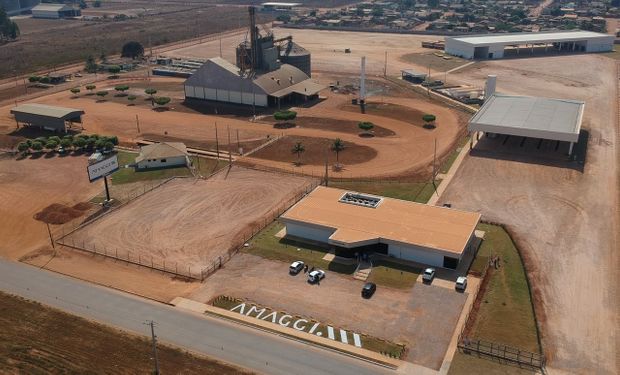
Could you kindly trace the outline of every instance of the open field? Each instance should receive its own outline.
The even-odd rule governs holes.
[[[439,203],[450,202],[456,208],[479,211],[485,219],[505,223],[517,245],[521,249],[534,293],[535,311],[541,326],[542,342],[550,370],[578,373],[612,374],[617,372],[617,348],[618,272],[617,266],[618,223],[618,111],[616,62],[602,55],[583,55],[491,61],[477,64],[451,75],[480,86],[487,74],[497,74],[497,92],[586,100],[582,129],[589,133],[585,165],[567,161],[552,164],[517,153],[506,153],[503,149],[467,157]]]
[[[0,254],[5,257],[16,259],[42,245],[49,245],[49,238],[46,226],[43,222],[35,220],[33,215],[51,204],[56,203],[72,206],[81,202],[87,201],[103,187],[99,184],[90,184],[86,172],[87,156],[50,156],[42,154],[19,160],[7,155],[0,156],[0,237]]]
[[[322,323],[399,343],[405,344],[408,350],[405,360],[436,369],[440,367],[468,294],[458,293],[451,289],[418,283],[407,289],[396,289],[380,286],[371,299],[363,299],[360,294],[363,281],[355,280],[350,276],[326,270],[327,276],[317,286],[307,283],[303,272],[294,277],[288,274],[289,263],[271,260],[254,255],[248,250],[235,256],[221,269],[208,278],[206,283],[187,298],[205,303],[222,294],[250,301],[280,311],[285,311],[292,315],[304,316]]]
[[[138,18],[114,21],[44,20],[20,19],[16,22],[23,29],[22,36],[19,40],[0,46],[0,60],[7,63],[0,65],[0,78],[15,75],[14,68],[20,74],[70,63],[83,61],[88,55],[99,56],[103,53],[110,55],[119,53],[124,43],[131,40],[139,41],[145,46],[155,46],[246,26],[247,11],[244,7],[226,6],[217,6],[201,3],[188,4],[178,3],[158,4],[156,8],[149,3],[135,6],[142,9],[146,4],[150,9],[148,13]],[[259,14],[259,22],[270,20],[270,15]],[[104,7],[100,11],[115,11]],[[74,38],[78,33],[81,38]]]
[[[114,373],[118,374],[149,373],[153,368],[151,341],[145,338],[132,335],[32,302],[0,292],[0,373],[24,373],[33,374],[56,373]],[[246,371],[206,357],[197,357],[183,351],[158,344],[158,355],[162,373],[205,374],[240,374]],[[144,335],[148,333],[145,325]]]
[[[234,167],[224,170],[207,180],[184,178],[173,180],[86,226],[64,239],[66,243],[89,249],[106,249],[123,253],[129,252],[135,257],[140,256],[145,259],[153,258],[159,263],[165,261],[168,265],[177,264],[183,269],[190,267],[196,271],[210,265],[229,251],[232,246],[239,246],[243,236],[248,237],[252,229],[267,217],[271,219],[274,210],[281,209],[283,204],[303,191],[311,181],[307,178],[284,176]]]
[[[428,68],[426,61],[419,62],[403,60],[403,56],[413,53],[425,53],[430,50],[421,47],[421,41],[437,39],[437,36],[427,35],[411,35],[357,32],[293,29],[277,28],[272,29],[277,38],[292,35],[294,41],[312,53],[312,70],[318,72],[326,72],[359,73],[361,56],[366,56],[366,70],[369,75],[383,75],[385,66],[385,55],[387,51],[387,75],[400,75],[400,69],[412,68],[427,72]],[[168,52],[170,56],[199,57],[207,58],[219,56],[219,41],[213,41],[194,46],[182,48]],[[223,57],[234,62],[234,46],[243,41],[243,35],[222,38]],[[433,72],[443,71],[443,67],[430,66]],[[351,53],[344,54],[345,48],[351,48]]]

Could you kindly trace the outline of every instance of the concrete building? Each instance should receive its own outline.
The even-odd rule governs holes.
[[[66,132],[67,122],[70,127],[72,123],[82,123],[81,117],[85,112],[82,110],[39,104],[23,104],[10,109],[10,113],[14,115],[17,125],[33,126],[48,130],[55,131]]]
[[[78,8],[74,8],[70,5],[62,4],[42,3],[32,8],[32,17],[34,18],[55,19],[77,17],[81,15],[81,10]]]
[[[163,143],[157,143],[144,146],[141,147],[139,156],[135,160],[135,167],[137,170],[156,169],[185,166],[191,164],[185,144],[178,142],[165,142]]]
[[[280,219],[286,226],[286,236],[324,243],[336,249],[337,253],[353,255],[357,252],[375,252],[436,267],[455,269],[466,252],[472,248],[475,229],[482,215],[476,213],[359,193],[320,186],[282,215]]]
[[[279,106],[281,102],[295,102],[299,100],[306,100],[316,97],[325,86],[312,81],[306,74],[292,65],[284,64],[275,70],[258,76],[245,73],[236,66],[220,57],[210,59],[190,77],[184,82],[185,99],[196,99],[257,106],[261,107],[274,106]]]
[[[469,132],[482,132],[492,135],[497,134],[570,142],[569,155],[572,154],[573,145],[578,142],[585,104],[583,101],[534,97],[504,95],[493,93],[486,98],[484,103],[480,109],[471,119],[468,125]]]
[[[588,31],[578,31],[555,32],[521,33],[489,34],[472,35],[451,37],[445,37],[445,52],[452,55],[468,59],[497,59],[509,56],[528,56],[534,54],[543,54],[549,52],[604,52],[613,50],[614,36]]]

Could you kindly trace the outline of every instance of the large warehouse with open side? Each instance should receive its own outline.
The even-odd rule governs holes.
[[[305,73],[292,65],[284,64],[275,70],[258,76],[248,76],[248,74],[242,74],[239,68],[231,63],[218,57],[210,59],[189,78],[184,82],[185,97],[191,99],[199,99],[258,106],[260,107],[277,106],[284,102],[290,102],[315,98],[325,86],[312,81]]]
[[[81,15],[81,10],[66,4],[62,4],[42,3],[32,8],[32,18],[55,19],[77,17]]]
[[[327,187],[319,186],[282,215],[280,219],[286,226],[286,235],[289,236],[328,244],[342,253],[350,252],[371,251],[432,266],[455,269],[466,252],[473,246],[475,229],[481,218],[480,214],[390,198],[376,196]]]
[[[83,110],[68,108],[39,104],[32,103],[17,106],[11,109],[9,113],[13,114],[18,125],[20,124],[29,126],[33,126],[48,130],[66,132],[67,123],[82,123],[81,116],[86,113]]]
[[[569,154],[573,153],[573,145],[578,142],[585,104],[583,101],[497,94],[492,94],[485,102],[478,112],[472,117],[468,125],[468,131],[473,132],[483,132],[489,134],[498,134],[570,142]]]
[[[452,55],[468,59],[497,59],[509,56],[525,56],[549,52],[604,52],[613,50],[614,36],[605,34],[588,31],[576,30],[578,31],[528,33],[506,33],[473,35],[449,37],[445,37],[445,52]]]

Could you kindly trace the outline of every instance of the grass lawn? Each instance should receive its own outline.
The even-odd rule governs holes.
[[[465,147],[469,141],[470,138],[467,136],[462,139],[459,143],[458,147],[456,149],[452,151],[446,160],[442,164],[440,169],[440,173],[446,174],[449,170],[458,156],[463,147]]]
[[[310,266],[326,269],[335,272],[346,274],[351,274],[356,270],[356,265],[346,265],[334,262],[329,262],[322,259],[329,250],[320,246],[274,237],[285,226],[278,222],[274,222],[268,226],[252,239],[250,247],[241,249],[242,251],[265,258],[290,263],[297,260],[303,261]]]
[[[523,265],[514,244],[508,235],[501,227],[481,223],[478,228],[486,232],[484,241],[472,266],[472,270],[481,270],[490,257],[498,255],[501,261],[500,269],[490,269],[489,281],[486,290],[482,296],[481,303],[470,332],[471,338],[477,338],[507,345],[534,352],[540,351],[533,309]],[[520,369],[510,366],[500,365],[489,360],[481,360],[473,356],[457,353],[455,360],[450,370],[450,374],[469,374],[474,369],[480,373],[524,373]]]
[[[382,260],[373,261],[373,268],[368,280],[369,282],[373,282],[377,284],[393,288],[406,289],[413,287],[417,278],[422,271],[421,269],[414,268],[401,264],[381,259]]]
[[[0,373],[7,374],[19,373],[28,374],[104,374],[144,374],[151,373],[153,369],[151,342],[147,338],[128,334],[42,305],[0,292]],[[161,374],[237,374],[245,372],[226,364],[203,357],[197,357],[182,351],[158,344],[158,351]],[[145,326],[144,334],[149,333]]]
[[[330,181],[329,186],[332,187],[360,192],[388,197],[422,203],[426,203],[435,192],[435,188],[431,182],[405,182],[379,181],[375,182],[359,181]],[[441,180],[436,180],[436,186],[439,186]]]
[[[134,163],[137,153],[122,151],[118,151],[118,157],[120,170],[112,174],[112,184],[122,184],[143,181],[160,180],[177,176],[181,177],[186,176],[191,176],[191,171],[186,167],[169,168],[144,171],[137,171],[133,168],[124,168],[125,165]],[[193,155],[191,158],[197,168],[203,176],[207,176],[227,165],[226,161],[204,158],[199,158]]]

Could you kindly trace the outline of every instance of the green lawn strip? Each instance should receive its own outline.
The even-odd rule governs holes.
[[[478,228],[486,232],[482,247],[478,253],[483,256],[498,255],[501,261],[501,268],[491,270],[490,278],[472,329],[472,337],[483,339],[515,347],[533,352],[540,352],[535,318],[528,286],[525,271],[517,250],[509,235],[500,227],[481,223]]]
[[[524,368],[520,368],[512,365],[499,363],[489,359],[483,358],[479,358],[474,355],[468,355],[457,351],[454,356],[449,370],[448,375],[467,375],[474,374],[497,375],[526,375],[535,374],[536,372]]]
[[[463,147],[465,147],[469,141],[470,138],[466,135],[459,143],[458,147],[454,150],[452,151],[448,157],[443,163],[440,169],[440,173],[447,174],[458,156]]]
[[[422,270],[388,260],[381,259],[379,260],[373,261],[373,269],[369,276],[368,281],[381,285],[393,288],[404,289],[412,288]]]
[[[394,358],[400,358],[405,352],[405,346],[381,339],[360,333],[354,332],[359,334],[364,349],[370,350]],[[229,311],[240,304],[245,302],[248,309],[252,305],[259,309],[266,309],[261,316],[263,319],[275,310],[251,302],[228,296],[220,295],[211,302],[212,305]],[[322,332],[322,337],[327,338],[327,325],[312,319],[289,313],[292,317],[291,321],[293,322],[299,319],[305,319],[309,322],[306,326],[306,332],[316,323],[320,323],[314,332]],[[288,313],[278,311],[278,317]],[[249,317],[256,317],[256,311]],[[336,332],[340,328],[333,327]],[[247,308],[244,315],[248,314]],[[349,336],[349,341],[352,342],[352,340]],[[239,310],[234,311],[239,313]]]
[[[356,265],[346,265],[335,262],[329,262],[322,259],[328,251],[327,248],[303,242],[286,239],[282,239],[275,236],[278,232],[284,228],[284,225],[278,222],[274,222],[261,231],[252,239],[250,247],[241,249],[242,251],[269,259],[281,261],[288,263],[298,260],[303,261],[311,267],[323,268],[331,271],[346,274],[351,274],[356,270]]]
[[[427,203],[434,192],[434,188],[431,182],[409,182],[387,181],[330,181],[329,186],[331,187],[354,191],[416,202],[421,203]],[[440,181],[436,181],[437,187]]]

